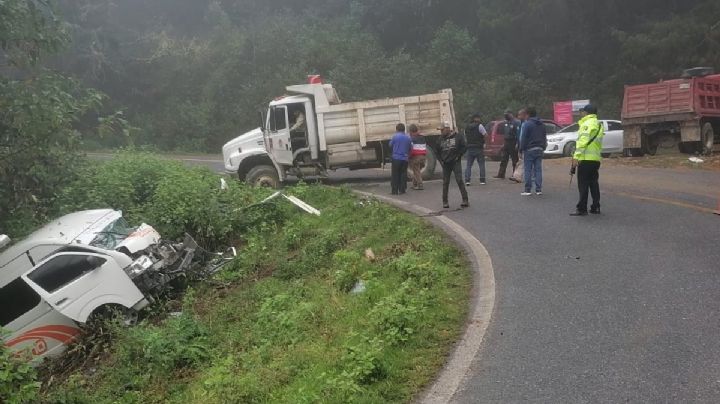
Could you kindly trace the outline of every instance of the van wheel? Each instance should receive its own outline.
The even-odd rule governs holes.
[[[139,317],[139,313],[132,309],[119,305],[111,304],[109,305],[105,305],[95,309],[88,318],[86,324],[89,328],[96,329],[105,326],[108,321],[115,321],[126,326],[132,326],[136,324]]]
[[[274,167],[266,165],[261,165],[253,168],[247,173],[245,181],[251,186],[272,188],[276,189],[280,187],[280,181],[277,172]]]
[[[713,149],[714,145],[714,131],[711,123],[707,122],[702,126],[701,137],[702,149],[701,151],[703,155],[708,155],[712,154]]]
[[[566,144],[563,149],[563,156],[566,157],[571,157],[574,155],[576,148],[576,142],[571,141]]]

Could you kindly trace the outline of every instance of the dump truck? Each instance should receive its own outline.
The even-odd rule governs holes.
[[[261,126],[230,141],[223,146],[223,158],[226,172],[237,176],[242,181],[259,186],[279,187],[288,177],[326,177],[329,170],[344,168],[352,170],[381,167],[392,158],[389,143],[398,123],[416,124],[431,143],[439,135],[437,129],[445,121],[456,127],[452,90],[446,89],[434,94],[343,103],[332,85],[315,81],[310,84],[296,85],[285,87],[289,95],[276,98],[268,104],[267,112],[261,114]],[[436,158],[432,150],[428,150],[427,162],[422,176],[427,179],[433,175],[436,164]]]
[[[635,155],[663,153],[673,151],[708,154],[712,152],[716,144],[720,143],[720,74],[714,74],[711,68],[694,68],[685,71],[682,78],[650,84],[625,86],[622,113],[622,120],[624,131],[624,149],[626,155]]]
[[[170,282],[185,274],[190,267],[198,246],[190,236],[179,242],[165,241],[152,226],[145,224],[136,227],[130,226],[118,210],[100,209],[72,213],[54,220],[25,238],[11,245],[8,235],[0,235],[0,327],[11,331],[4,339],[4,344],[11,349],[16,357],[35,362],[44,357],[60,355],[81,332],[78,324],[85,323],[95,315],[110,307],[133,313],[145,307],[153,301],[152,295],[161,290]]]

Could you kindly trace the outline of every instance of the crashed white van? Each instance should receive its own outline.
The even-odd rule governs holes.
[[[3,341],[17,356],[31,360],[62,353],[68,343],[72,342],[80,332],[77,323],[84,323],[96,311],[109,305],[137,311],[151,302],[150,294],[184,273],[192,261],[197,245],[188,235],[182,243],[170,243],[162,240],[157,231],[147,224],[135,228],[129,226],[120,211],[105,209],[76,212],[55,220],[0,253],[0,326],[11,332]],[[7,236],[0,236],[0,249],[11,242]]]

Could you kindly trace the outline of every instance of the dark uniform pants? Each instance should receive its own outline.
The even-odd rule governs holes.
[[[504,178],[505,176],[509,160],[512,159],[512,165],[513,169],[512,172],[514,172],[519,160],[517,146],[517,139],[505,139],[503,147],[501,150],[501,161],[499,170],[498,177]]]
[[[588,190],[591,195],[593,202],[591,206],[592,211],[600,208],[599,170],[601,163],[598,161],[580,161],[577,170],[579,195],[580,199],[577,205],[577,211],[582,212],[587,212],[588,198]]]
[[[465,185],[463,181],[462,164],[460,159],[456,160],[457,161],[446,163],[442,162],[443,176],[443,192],[442,197],[443,203],[448,204],[448,195],[451,176],[454,174],[457,183],[461,193],[463,202],[468,202],[468,194]]]

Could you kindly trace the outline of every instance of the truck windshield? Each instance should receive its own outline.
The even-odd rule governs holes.
[[[134,231],[135,229],[129,225],[125,219],[121,217],[108,225],[101,231],[97,233],[95,238],[91,241],[90,245],[96,247],[102,248],[110,250],[114,249]]]

